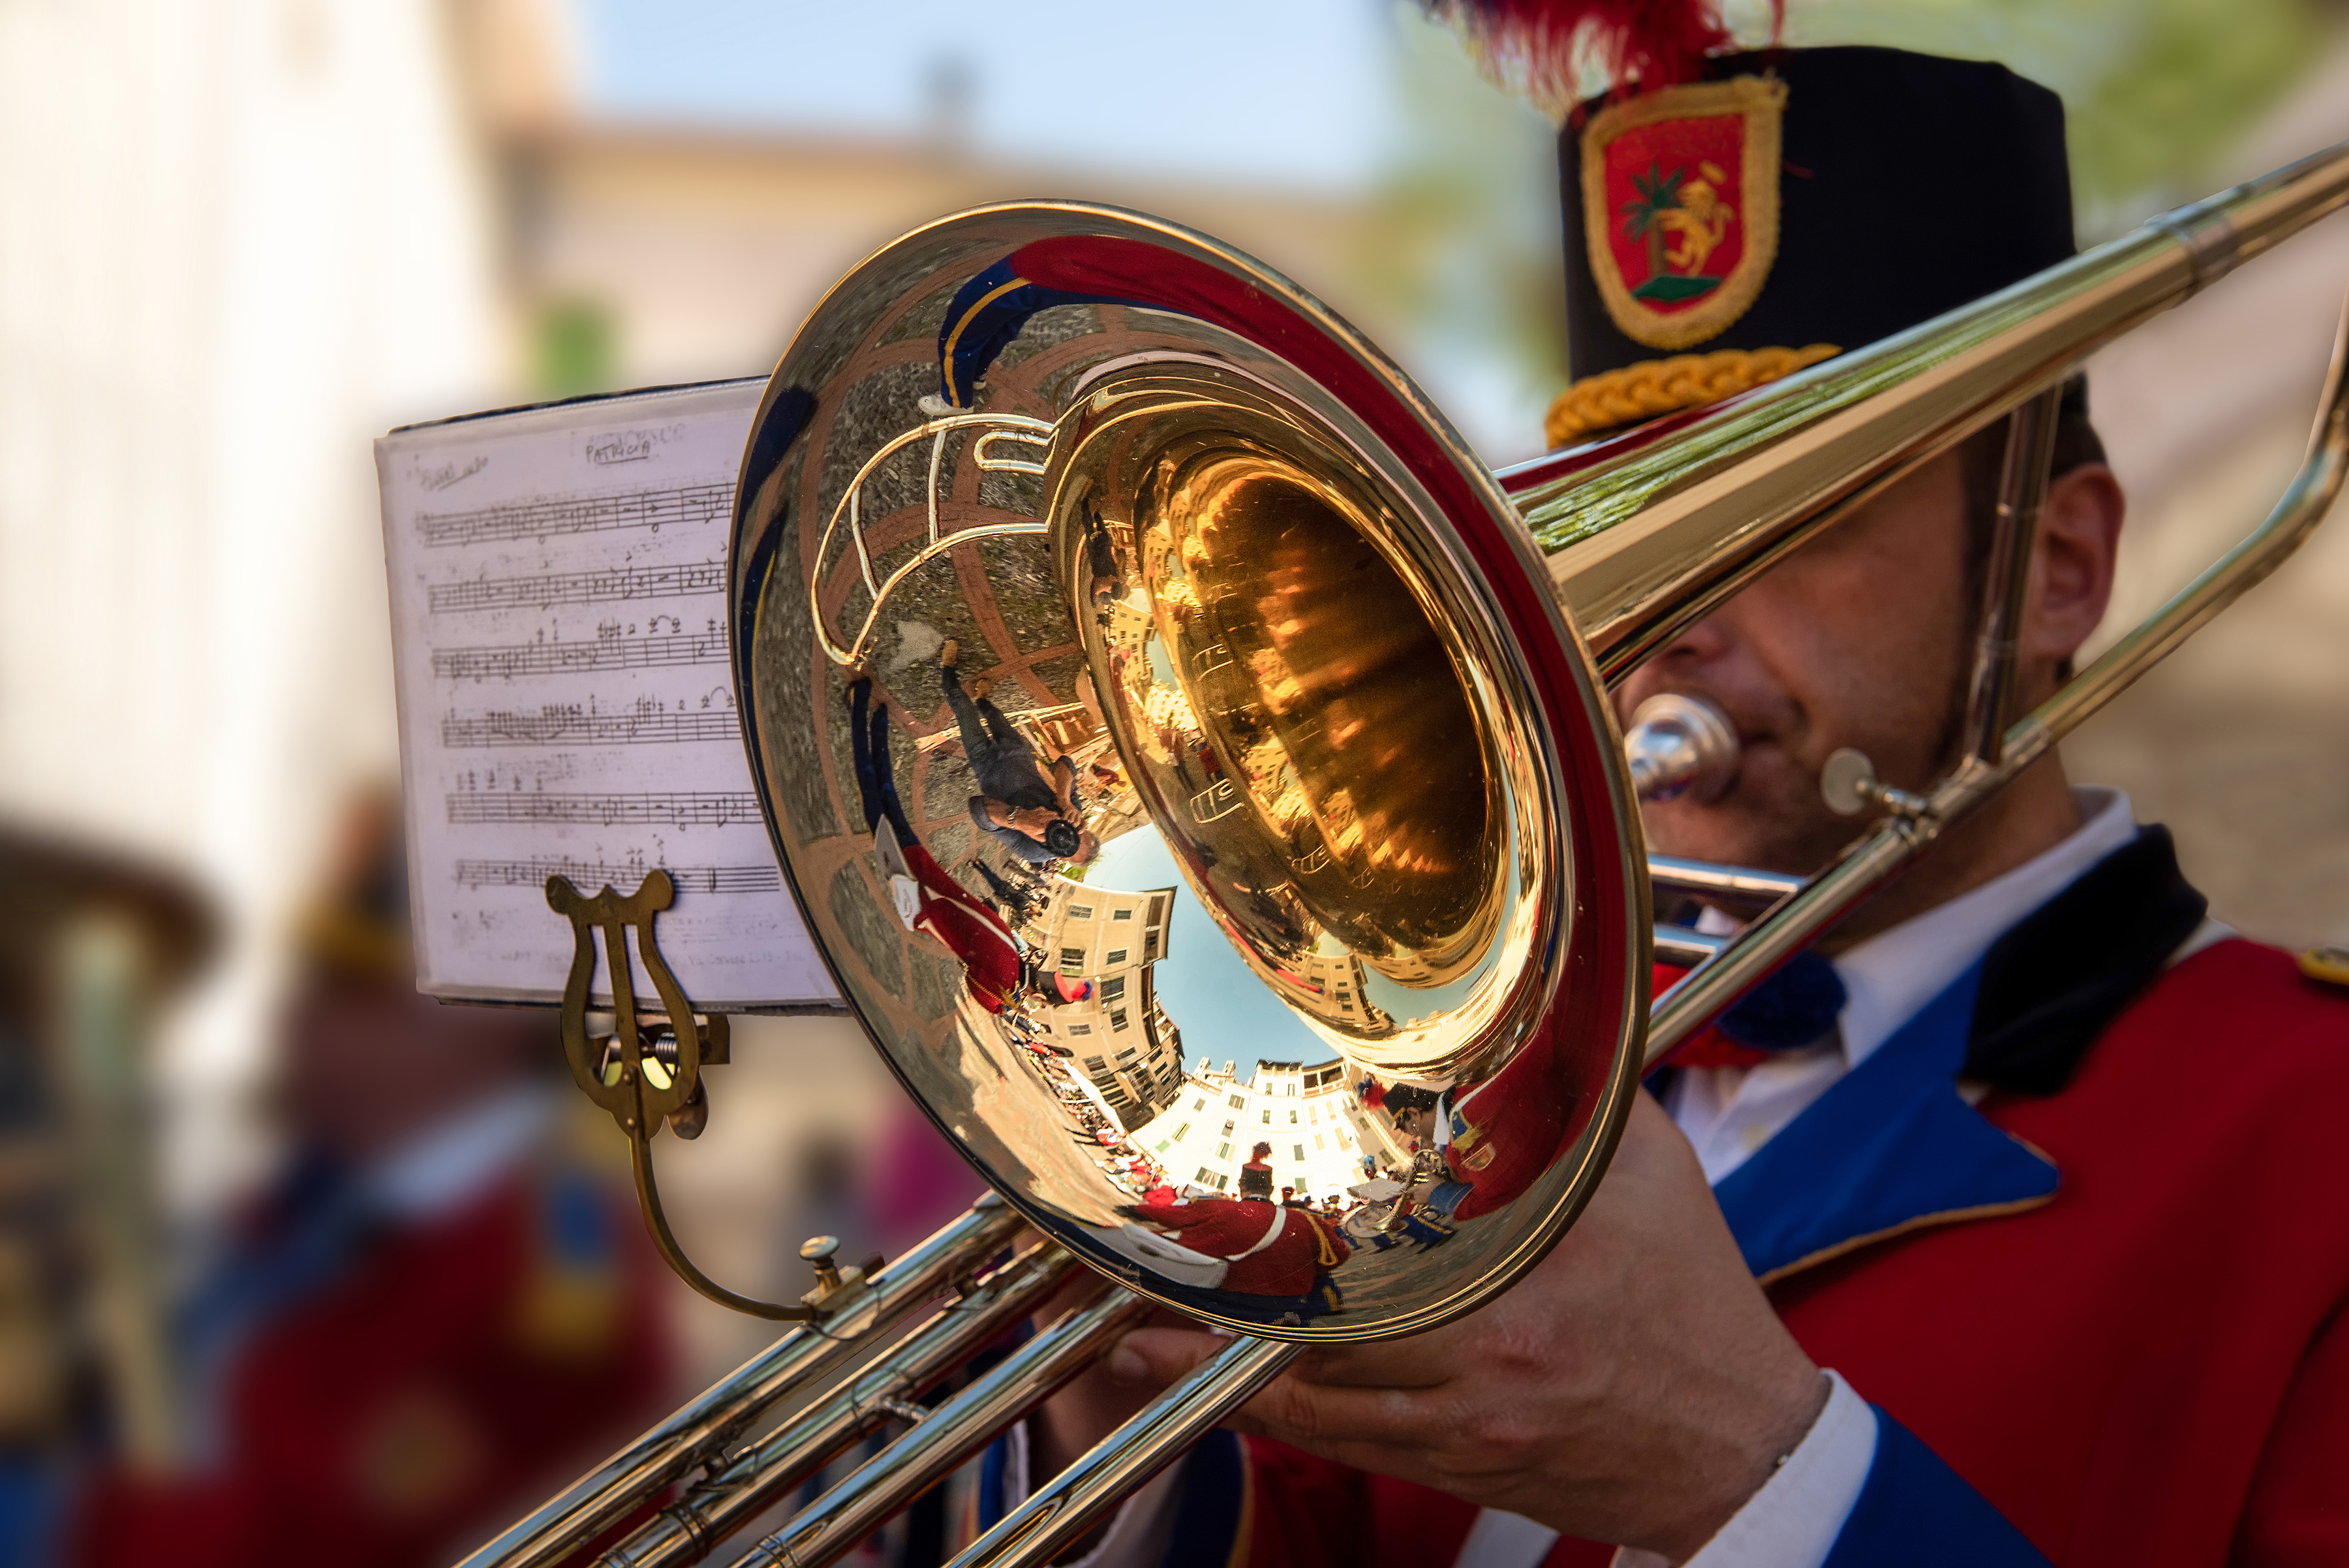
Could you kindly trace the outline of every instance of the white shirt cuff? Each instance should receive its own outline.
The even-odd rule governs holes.
[[[1875,1455],[1878,1438],[1877,1415],[1840,1375],[1830,1370],[1831,1396],[1814,1426],[1772,1477],[1682,1568],[1819,1568],[1829,1555],[1865,1486]],[[1615,1554],[1614,1568],[1669,1568],[1662,1557],[1626,1548]]]

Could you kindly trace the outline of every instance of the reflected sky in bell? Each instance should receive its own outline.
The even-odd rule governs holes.
[[[1083,880],[1091,887],[1136,890],[1173,886],[1176,890],[1166,958],[1154,966],[1153,980],[1166,1012],[1182,1034],[1185,1070],[1194,1070],[1204,1054],[1219,1069],[1226,1059],[1233,1061],[1237,1076],[1245,1082],[1259,1060],[1316,1064],[1335,1060],[1338,1054],[1288,1010],[1250,971],[1184,880],[1165,843],[1154,831],[1129,832],[1104,846]]]

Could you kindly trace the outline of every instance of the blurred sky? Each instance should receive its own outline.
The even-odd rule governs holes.
[[[1001,6],[914,0],[868,5],[767,3],[763,0],[579,0],[588,112],[624,119],[745,125],[903,138],[934,130],[952,81],[965,82],[968,144],[993,159],[1292,187],[1361,188],[1374,177],[1392,118],[1389,109],[1386,9],[1373,0],[1202,0],[1133,13],[1073,0],[1021,5],[1011,23]]]

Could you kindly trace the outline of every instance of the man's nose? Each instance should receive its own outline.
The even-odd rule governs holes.
[[[1725,617],[1716,614],[1699,620],[1677,634],[1622,685],[1619,699],[1630,707],[1661,691],[1671,690],[1725,659],[1734,647],[1734,632]]]
[[[1716,613],[1706,617],[1685,628],[1668,642],[1655,662],[1704,663],[1722,658],[1727,653],[1734,639],[1727,618]]]

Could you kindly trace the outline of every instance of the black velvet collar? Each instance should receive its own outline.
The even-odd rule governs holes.
[[[2206,918],[2207,899],[2182,878],[2168,830],[2148,825],[2135,841],[2103,859],[2054,898],[2001,937],[1987,952],[1962,1075],[2002,1089],[2040,1096],[2060,1092],[2099,1034],[2159,973],[2168,959]]]

